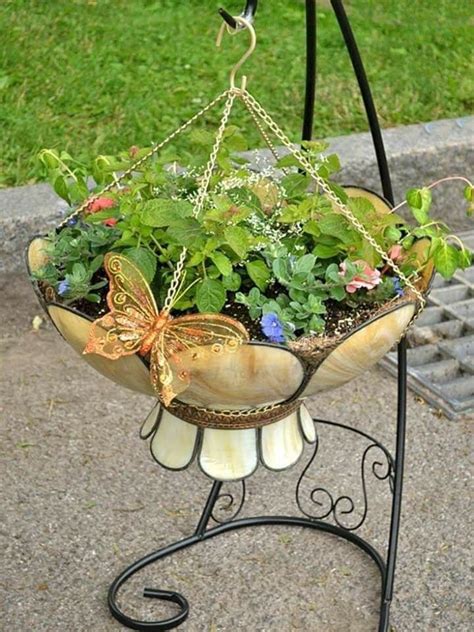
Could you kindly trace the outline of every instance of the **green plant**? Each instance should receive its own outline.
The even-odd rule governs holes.
[[[377,305],[403,295],[404,287],[378,250],[396,262],[405,275],[420,274],[419,261],[409,253],[416,240],[429,239],[428,258],[445,278],[453,275],[456,269],[470,265],[471,255],[443,223],[430,218],[431,192],[428,188],[410,191],[406,197],[416,223],[412,227],[398,213],[377,210],[366,197],[349,198],[341,187],[329,185],[376,241],[376,249],[318,189],[312,190],[309,176],[297,171],[294,157],[285,155],[276,165],[286,173],[279,179],[272,170],[255,174],[235,152],[247,148],[239,129],[231,125],[226,131],[207,195],[199,213],[195,212],[196,197],[213,137],[202,129],[188,135],[188,145],[181,152],[188,162],[184,167],[177,164],[177,156],[170,150],[138,167],[108,193],[89,202],[77,223],[49,236],[48,264],[36,275],[69,302],[83,298],[97,302],[105,282],[100,270],[104,254],[111,250],[120,251],[137,264],[162,306],[175,268],[184,247],[187,251],[185,265],[187,291],[173,307],[177,312],[217,312],[233,310],[236,303],[247,307],[250,319],[257,321],[272,313],[280,323],[287,340],[302,334],[322,334],[325,329],[328,310],[339,303],[355,309],[358,305]],[[101,185],[117,182],[117,174],[131,169],[133,163],[149,150],[136,148],[116,156],[100,156],[88,167],[69,156],[47,149],[40,155],[55,187],[67,201],[76,200],[91,176]],[[317,141],[304,144],[308,158],[326,182],[340,166],[336,155],[325,156],[326,145]],[[470,182],[465,197],[473,196]]]
[[[99,302],[100,296],[96,291],[107,286],[107,281],[104,274],[98,278],[103,262],[104,254],[110,250],[117,237],[117,232],[113,229],[102,226],[86,226],[76,221],[72,226],[67,226],[60,231],[50,233],[47,239],[47,245],[44,253],[47,258],[47,263],[32,275],[35,279],[49,285],[63,298],[64,302],[69,303],[83,298],[92,302]]]

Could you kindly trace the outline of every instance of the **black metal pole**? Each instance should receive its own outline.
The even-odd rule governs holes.
[[[385,582],[382,598],[381,611],[380,632],[386,632],[389,628],[389,614],[393,593],[397,555],[400,523],[405,455],[406,427],[407,367],[406,339],[402,338],[398,346],[398,383],[397,424],[394,481],[389,541],[387,556]]]
[[[351,61],[358,83],[366,112],[372,137],[379,170],[383,193],[385,197],[390,203],[394,203],[393,193],[387,160],[381,131],[374,102],[371,93],[367,77],[356,42],[348,18],[341,0],[331,0],[331,4],[333,8],[341,30]]]
[[[313,126],[315,103],[316,75],[316,58],[317,30],[316,0],[306,0],[306,73],[305,98],[302,133],[302,140],[311,140],[313,132]]]
[[[387,567],[382,594],[381,614],[379,626],[379,632],[387,632],[389,628],[389,614],[393,593],[401,512],[405,453],[406,427],[407,358],[407,351],[406,340],[404,339],[398,344],[398,376],[396,448],[395,456],[394,485],[391,513],[389,544],[387,554]],[[367,77],[351,26],[341,0],[330,0],[344,39],[358,83],[364,104],[376,155],[383,193],[390,203],[394,204],[394,198],[389,169],[382,135],[375,106]]]

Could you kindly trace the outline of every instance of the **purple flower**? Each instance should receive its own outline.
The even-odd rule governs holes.
[[[71,227],[76,225],[78,221],[78,219],[77,217],[73,217],[69,219],[68,218],[67,225]]]
[[[263,315],[260,322],[263,333],[267,337],[270,342],[277,343],[281,343],[285,341],[282,325],[277,315],[273,312],[268,313]]]
[[[393,285],[395,293],[397,297],[401,297],[404,296],[404,291],[402,287],[401,288],[401,283],[399,277],[393,277]]]
[[[69,281],[65,279],[60,282],[58,286],[58,291],[59,295],[63,296],[68,293],[69,289],[70,289],[70,285]]]

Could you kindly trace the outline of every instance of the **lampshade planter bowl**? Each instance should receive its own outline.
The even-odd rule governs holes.
[[[167,407],[157,402],[144,420],[140,436],[149,441],[152,456],[160,465],[171,470],[184,470],[195,460],[203,472],[212,479],[224,482],[241,480],[253,474],[259,463],[270,470],[281,471],[297,463],[303,452],[305,443],[314,444],[316,440],[315,428],[304,403],[305,398],[341,386],[375,365],[402,336],[417,310],[417,299],[403,298],[375,308],[372,317],[344,335],[328,340],[323,350],[305,352],[304,338],[289,347],[255,340],[244,343],[235,353],[204,357],[202,362],[193,362],[193,379],[188,388]],[[94,354],[83,354],[91,330],[93,319],[85,313],[53,301],[48,304],[37,287],[45,311],[60,334],[95,370],[120,385],[142,394],[157,397],[150,382],[148,362],[138,354],[113,360]],[[40,262],[34,259],[42,251],[43,237],[37,237],[31,242],[28,252],[28,265],[31,272]]]

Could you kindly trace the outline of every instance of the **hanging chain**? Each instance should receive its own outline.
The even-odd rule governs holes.
[[[184,267],[187,252],[187,248],[183,248],[173,273],[173,277],[169,287],[165,301],[163,307],[163,311],[168,313],[172,310],[173,302],[180,285],[181,277]]]
[[[222,116],[216,135],[213,147],[210,154],[209,159],[202,177],[195,204],[193,211],[193,218],[198,217],[204,205],[208,192],[211,177],[216,164],[218,152],[221,146],[225,131],[237,92],[233,89],[226,91],[227,97]],[[164,305],[164,310],[168,312],[171,310],[174,298],[179,287],[181,277],[184,269],[187,252],[187,248],[183,247],[174,272],[172,281],[168,290]]]
[[[127,177],[133,174],[133,172],[177,136],[184,131],[207,112],[220,102],[224,98],[229,94],[229,90],[226,90],[219,95],[162,141],[151,148],[144,156],[134,163],[125,171],[97,193],[94,194],[79,206],[74,212],[70,214],[59,224],[57,228],[63,228],[72,219],[77,216],[82,212],[86,210],[90,203],[96,200],[104,194],[112,190],[120,182]]]
[[[221,121],[217,131],[214,144],[205,170],[202,177],[193,213],[193,217],[197,218],[202,210],[208,191],[210,180],[217,161],[217,155],[221,145],[227,124],[233,105],[233,104],[238,92],[232,89],[228,91],[228,97],[224,109]]]
[[[254,122],[260,133],[267,145],[275,159],[277,162],[280,158],[280,157],[272,141],[255,113],[248,103],[244,98],[243,102],[247,110],[251,116]],[[285,168],[281,170],[285,173]]]
[[[326,182],[317,172],[305,156],[301,150],[295,148],[288,138],[273,119],[255,99],[251,94],[246,91],[239,91],[239,95],[243,100],[266,124],[287,149],[295,156],[301,165],[306,171],[317,183],[329,198],[339,210],[362,235],[405,284],[413,292],[420,302],[420,308],[418,313],[420,313],[426,304],[426,300],[423,295],[380,246],[356,216],[352,212],[338,197],[331,189]]]

